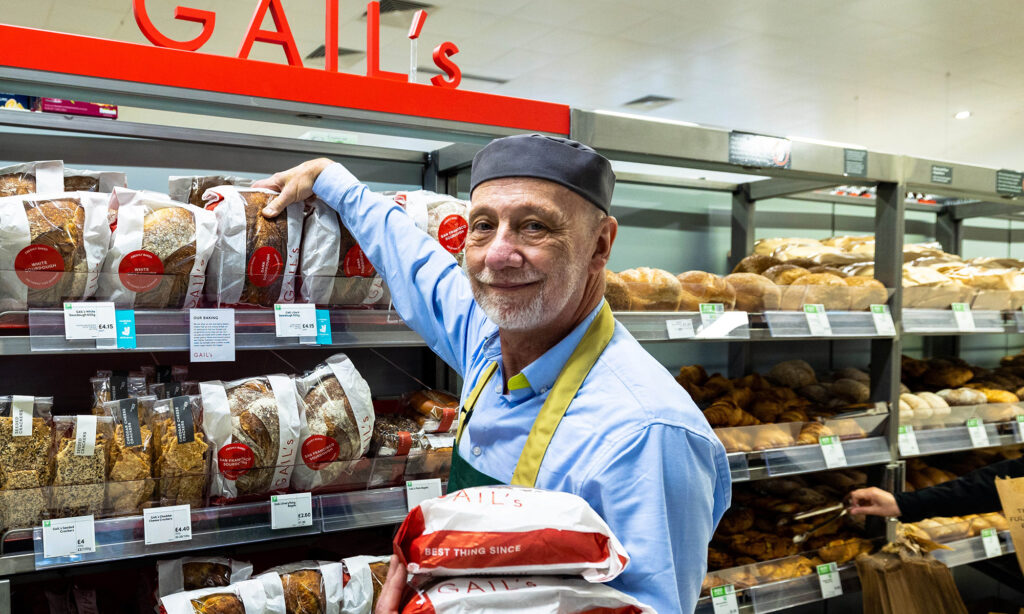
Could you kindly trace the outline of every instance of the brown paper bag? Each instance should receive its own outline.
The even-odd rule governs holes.
[[[1017,559],[1020,567],[1024,572],[1024,478],[996,478],[995,483],[1003,509],[1009,525],[1012,541],[1016,550]]]

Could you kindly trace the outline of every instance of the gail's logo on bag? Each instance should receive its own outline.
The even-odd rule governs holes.
[[[282,0],[258,0],[255,11],[237,54],[239,59],[247,59],[255,42],[281,45],[289,65],[302,68],[303,64],[283,7]],[[132,0],[133,13],[143,35],[156,46],[187,51],[197,51],[208,42],[215,30],[216,12],[181,6],[175,8],[174,19],[199,23],[202,29],[196,38],[183,41],[172,39],[161,33],[149,17],[144,0]],[[401,82],[409,82],[409,74],[380,70],[380,2],[372,1],[367,4],[366,19],[366,76]],[[453,42],[445,41],[432,50],[433,63],[445,74],[434,76],[429,80],[433,86],[456,89],[461,81],[461,70],[451,57],[460,51]],[[325,71],[337,73],[339,0],[325,0]],[[416,44],[427,18],[427,11],[419,10],[414,15],[407,35],[412,45]],[[264,30],[261,25],[269,11],[275,30]],[[413,64],[409,72],[416,70]]]

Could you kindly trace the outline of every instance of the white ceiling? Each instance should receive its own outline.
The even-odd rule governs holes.
[[[699,0],[651,0],[640,2],[601,0],[420,0],[434,5],[424,27],[419,53],[421,67],[430,65],[430,50],[441,41],[453,40],[461,50],[455,58],[464,72],[507,80],[503,85],[466,79],[461,88],[565,103],[582,108],[621,110],[624,102],[650,94],[678,99],[650,115],[732,128],[858,144],[872,149],[1024,170],[1024,108],[1019,102],[1024,96],[1024,13],[1013,0]],[[4,0],[0,22],[146,43],[132,16],[130,0]],[[257,0],[148,0],[151,19],[170,37],[192,38],[199,26],[171,18],[177,4],[217,11],[217,29],[203,52],[230,55],[236,53]],[[319,0],[282,0],[303,56],[323,43],[323,2]],[[340,45],[365,50],[364,1],[341,0]],[[407,23],[397,27],[382,26],[382,69],[404,71],[408,66]],[[278,46],[256,43],[252,58],[284,63],[284,55]],[[364,72],[362,55],[340,62],[346,72]],[[954,120],[953,113],[966,109],[974,114],[969,120]]]

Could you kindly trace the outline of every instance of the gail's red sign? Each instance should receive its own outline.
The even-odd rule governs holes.
[[[237,54],[239,59],[247,59],[255,42],[281,45],[289,65],[303,67],[301,57],[295,42],[281,0],[258,0],[254,14]],[[161,33],[149,17],[144,0],[132,0],[134,17],[142,32],[150,42],[157,46],[187,51],[197,51],[212,37],[216,22],[216,12],[180,6],[175,7],[174,19],[198,23],[202,29],[195,38],[184,41],[174,40]],[[366,76],[397,81],[409,81],[406,74],[381,70],[379,66],[379,50],[380,12],[379,1],[370,1],[367,6],[367,27]],[[454,43],[447,41],[437,46],[432,53],[433,62],[445,74],[431,78],[431,83],[436,86],[455,89],[461,83],[461,71],[451,57],[460,51]],[[337,73],[338,39],[338,12],[339,0],[325,0],[325,71]],[[412,40],[416,40],[422,31],[427,13],[421,10],[414,15],[408,36]],[[274,24],[275,30],[263,30],[262,23],[269,12]]]

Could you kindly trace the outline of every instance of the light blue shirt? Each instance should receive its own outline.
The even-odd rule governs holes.
[[[665,369],[617,322],[614,335],[581,387],[555,433],[541,465],[536,487],[579,494],[604,518],[632,558],[623,574],[610,584],[665,614],[693,612],[706,570],[707,547],[717,523],[729,505],[731,481],[725,450],[692,400]],[[316,194],[336,210],[390,289],[396,311],[446,363],[464,377],[463,401],[489,363],[497,362],[500,370],[482,392],[458,450],[475,469],[508,484],[528,435],[551,386],[596,314],[596,309],[568,335],[519,374],[510,374],[509,393],[504,395],[498,330],[473,299],[469,281],[452,255],[419,229],[393,199],[371,192],[338,163],[324,170],[313,187]]]

